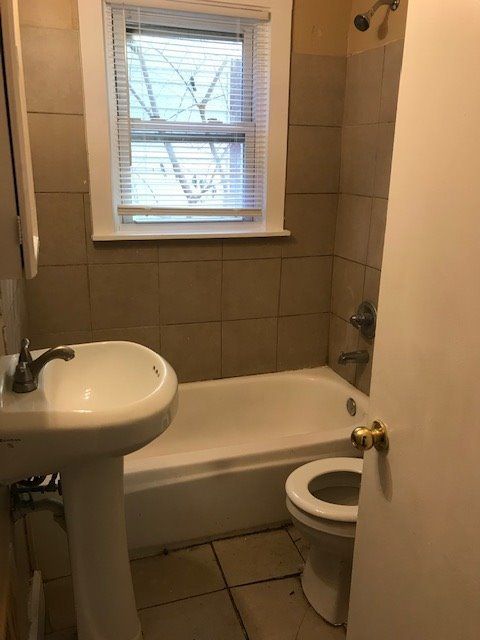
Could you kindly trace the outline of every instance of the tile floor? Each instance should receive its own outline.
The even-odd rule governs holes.
[[[280,529],[219,540],[177,551],[132,561],[131,565],[136,599],[145,640],[345,640],[344,628],[334,628],[322,620],[309,605],[303,596],[299,577],[307,548],[306,543],[295,529],[291,526]],[[73,599],[70,577],[51,580],[45,584],[48,640],[76,640]]]

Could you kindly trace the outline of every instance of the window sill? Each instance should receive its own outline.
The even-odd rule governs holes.
[[[271,230],[259,225],[251,224],[232,224],[228,229],[223,225],[196,223],[194,229],[191,224],[179,223],[175,224],[158,224],[142,225],[124,224],[119,226],[118,230],[112,233],[92,233],[92,239],[99,242],[108,241],[151,240],[170,240],[187,239],[196,240],[222,238],[250,238],[283,237],[291,235],[290,231],[283,229]],[[201,229],[197,228],[201,224]]]

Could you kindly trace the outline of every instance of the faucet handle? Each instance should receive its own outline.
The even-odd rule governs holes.
[[[368,339],[373,339],[375,335],[377,312],[375,307],[371,302],[365,301],[359,305],[356,313],[350,317],[349,321],[354,327],[360,331],[363,336]]]
[[[30,340],[26,337],[21,340],[21,345],[19,354],[19,358],[18,363],[29,363],[33,360],[29,349],[30,345]]]

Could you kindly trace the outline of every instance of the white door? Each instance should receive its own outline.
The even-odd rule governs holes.
[[[387,456],[373,450],[366,452],[360,502],[347,640],[478,640],[480,636],[480,0],[416,0],[410,1],[397,122],[383,270],[379,306],[380,314],[373,371],[370,418],[386,421],[391,445]]]

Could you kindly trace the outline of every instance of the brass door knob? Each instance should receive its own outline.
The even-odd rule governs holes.
[[[386,425],[380,421],[376,420],[372,424],[372,428],[361,426],[354,429],[351,435],[351,441],[354,447],[362,451],[366,451],[374,447],[379,451],[384,451],[388,449],[388,439]]]

